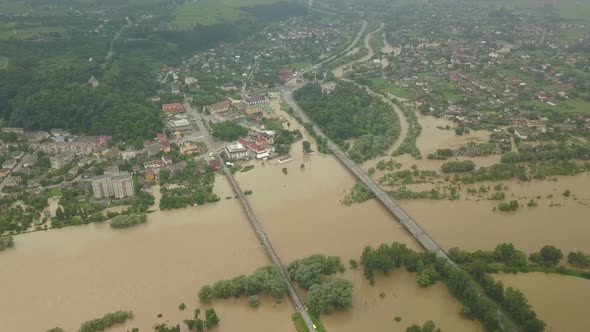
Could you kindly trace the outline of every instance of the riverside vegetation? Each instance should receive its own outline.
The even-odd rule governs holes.
[[[427,286],[440,280],[445,283],[452,293],[464,306],[460,314],[472,319],[477,318],[488,331],[500,330],[501,325],[506,329],[514,325],[519,326],[522,330],[531,332],[544,331],[545,323],[538,319],[522,293],[511,288],[505,289],[497,289],[497,294],[489,294],[485,288],[478,284],[479,279],[473,276],[465,269],[454,267],[432,253],[419,253],[407,248],[404,244],[392,243],[391,245],[383,244],[376,248],[368,246],[363,250],[360,262],[362,264],[365,277],[374,284],[374,275],[378,272],[387,273],[392,270],[404,266],[408,271],[417,273],[417,282],[422,286]],[[507,313],[511,319],[498,315],[501,310]],[[490,276],[485,273],[481,276]]]
[[[133,318],[133,312],[129,311],[116,311],[118,312],[108,313],[103,316],[103,317],[87,321],[81,324],[79,331],[82,332],[94,332],[103,331],[110,327],[118,324],[122,324],[128,320]]]
[[[495,273],[501,272],[510,273],[519,273],[536,272],[553,273],[590,279],[590,271],[573,269],[563,265],[559,265],[564,256],[561,250],[551,245],[547,245],[543,247],[537,252],[533,253],[528,256],[522,251],[517,249],[512,243],[503,243],[496,246],[493,251],[488,251],[480,250],[473,252],[464,251],[458,248],[451,248],[449,251],[449,257],[455,262],[473,273],[477,273],[478,280],[482,280],[482,286],[491,288],[494,287],[501,287],[497,284],[492,284],[488,277],[485,281],[482,272]],[[590,255],[579,251],[577,252],[570,252],[567,257],[567,262],[572,266],[584,269],[590,266]]]
[[[400,131],[399,119],[391,107],[383,102],[380,98],[369,95],[366,91],[351,83],[339,81],[333,91],[328,94],[323,92],[321,86],[314,84],[308,84],[294,92],[294,97],[297,102],[306,112],[315,123],[322,128],[325,133],[345,150],[354,161],[361,162],[382,155],[399,135]],[[355,139],[352,144],[345,141]]]
[[[344,279],[338,278],[326,278],[327,276],[346,270],[339,257],[319,255],[314,255],[291,262],[287,267],[290,278],[296,282],[304,289],[308,291],[309,310],[316,316],[322,313],[330,313],[337,310],[349,307],[352,303],[352,283]],[[263,292],[270,295],[277,300],[282,299],[288,289],[287,283],[284,279],[279,267],[272,265],[258,268],[253,274],[247,276],[241,275],[228,280],[220,280],[212,286],[206,285],[199,290],[198,295],[201,302],[207,304],[214,299],[227,299],[233,297],[248,296],[248,304],[255,308],[261,303],[257,295]]]
[[[10,248],[14,246],[14,241],[12,236],[3,236],[1,237],[0,238],[0,251]]]
[[[111,228],[126,228],[130,227],[147,222],[147,216],[144,212],[143,214],[121,215],[117,216],[111,220],[110,224]]]

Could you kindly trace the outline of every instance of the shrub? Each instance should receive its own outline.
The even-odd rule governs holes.
[[[248,302],[250,306],[255,308],[259,306],[260,304],[260,300],[258,296],[256,295],[252,295],[248,297]]]

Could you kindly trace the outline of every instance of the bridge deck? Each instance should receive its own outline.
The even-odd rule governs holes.
[[[331,140],[330,140],[316,124],[309,120],[306,114],[292,98],[292,92],[288,91],[283,93],[283,98],[304,121],[312,123],[313,127],[317,134],[327,139],[327,145],[335,156],[361,181],[371,190],[379,201],[383,204],[385,208],[393,214],[399,221],[426,250],[436,254],[450,263],[456,265],[447,255],[445,251],[404,211],[399,204],[395,201],[377,184],[353,161]]]
[[[310,332],[316,332],[315,327],[310,317],[302,300],[296,291],[290,278],[287,270],[272,245],[269,238],[260,224],[248,201],[242,191],[238,183],[231,172],[225,164],[223,164],[225,174],[232,187],[235,194],[239,199],[242,206],[252,226],[271,261],[276,265],[280,267],[282,273],[288,285],[288,293],[290,298],[295,306],[296,310],[301,314]]]

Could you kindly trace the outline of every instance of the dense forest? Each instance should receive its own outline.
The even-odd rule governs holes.
[[[47,130],[51,128],[61,128],[77,133],[112,135],[115,141],[140,142],[162,130],[163,123],[159,115],[159,106],[149,101],[162,87],[155,81],[155,71],[167,65],[175,65],[198,50],[211,47],[220,42],[227,42],[235,40],[260,29],[270,22],[305,13],[305,7],[295,2],[285,2],[251,7],[243,19],[232,24],[198,25],[189,30],[164,29],[165,24],[173,19],[174,5],[156,0],[142,2],[110,2],[55,4],[49,2],[45,5],[55,6],[53,14],[19,17],[19,24],[38,24],[42,27],[64,26],[67,31],[56,33],[42,33],[39,39],[10,39],[0,40],[0,56],[8,59],[9,65],[0,71],[0,117],[7,125],[22,127],[31,130]],[[107,60],[107,54],[112,39],[120,28],[121,36],[114,44],[115,55]],[[100,84],[93,88],[88,80],[94,76]],[[0,15],[0,23],[10,20],[8,16]],[[95,29],[101,25],[104,29],[96,34]],[[145,15],[149,15],[152,19],[140,21]],[[127,17],[133,22],[142,21],[135,24],[127,24]],[[33,13],[39,8],[32,6]]]
[[[398,136],[400,132],[399,119],[390,107],[377,98],[371,96],[365,91],[351,83],[340,82],[330,94],[322,93],[321,85],[309,84],[296,91],[294,96],[298,103],[323,130],[331,138],[337,143],[343,146],[353,160],[360,162],[382,155]],[[344,141],[354,139],[352,146]]]

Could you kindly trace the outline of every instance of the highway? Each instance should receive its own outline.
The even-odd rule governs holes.
[[[370,189],[387,210],[391,212],[399,221],[426,250],[435,254],[449,262],[451,264],[456,265],[447,255],[445,251],[403,210],[399,204],[395,201],[376,183],[353,161],[341,150],[339,146],[329,139],[317,125],[310,120],[306,114],[293,99],[291,90],[286,90],[282,92],[282,97],[304,122],[312,123],[313,127],[317,134],[326,138],[328,146],[334,155],[361,181]]]
[[[290,278],[287,270],[271,243],[269,238],[260,224],[247,199],[233,175],[225,163],[222,163],[225,174],[235,194],[239,199],[246,214],[253,228],[271,261],[277,266],[280,267],[282,273],[288,285],[288,294],[296,309],[302,316],[310,332],[314,332],[317,331],[310,317],[302,300],[296,291]]]

